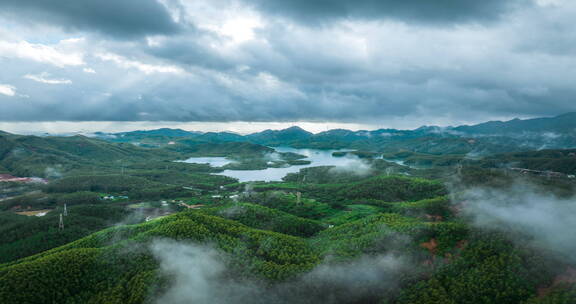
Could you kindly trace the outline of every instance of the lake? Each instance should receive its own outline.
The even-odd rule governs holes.
[[[224,157],[194,157],[181,161],[177,161],[180,162],[190,163],[203,164],[208,164],[213,167],[221,167],[229,164],[235,162],[232,160],[230,160]]]
[[[276,152],[294,152],[308,157],[304,159],[312,162],[306,165],[291,166],[284,168],[269,168],[261,170],[226,170],[217,174],[232,177],[237,179],[241,182],[258,181],[281,181],[283,177],[290,173],[297,173],[301,169],[309,167],[326,166],[332,166],[343,167],[353,169],[367,166],[364,162],[355,156],[333,157],[332,153],[336,151],[346,151],[344,150],[327,150],[305,149],[300,149],[285,147],[275,147]],[[220,167],[232,162],[234,162],[223,157],[194,157],[183,161],[189,163],[207,163],[214,167]]]

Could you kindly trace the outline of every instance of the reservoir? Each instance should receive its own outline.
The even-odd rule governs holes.
[[[307,160],[311,162],[310,164],[292,166],[284,168],[269,168],[261,170],[225,170],[217,175],[223,175],[238,179],[240,182],[259,181],[281,181],[283,177],[290,173],[296,173],[301,169],[309,167],[326,166],[348,167],[352,169],[359,166],[367,166],[362,160],[355,156],[333,157],[332,153],[336,151],[344,151],[342,150],[328,150],[306,149],[299,149],[287,147],[275,147],[276,152],[291,152],[307,156],[302,160]],[[207,163],[214,167],[220,167],[233,162],[224,157],[194,157],[183,161],[189,163]]]

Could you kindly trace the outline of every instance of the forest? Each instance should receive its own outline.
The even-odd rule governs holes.
[[[22,177],[36,173],[47,181],[43,183],[1,183],[0,211],[0,303],[377,303],[381,304],[436,303],[482,303],[563,304],[576,303],[576,280],[572,236],[557,239],[550,234],[560,229],[576,228],[569,219],[553,223],[546,219],[557,212],[570,214],[576,210],[572,199],[576,193],[575,181],[569,178],[574,150],[519,151],[466,160],[459,154],[430,154],[405,150],[389,153],[354,150],[331,154],[336,158],[354,158],[371,168],[360,174],[353,169],[335,170],[333,166],[310,166],[286,175],[283,180],[243,182],[220,174],[225,168],[178,161],[187,157],[227,157],[241,164],[235,170],[262,169],[306,164],[306,156],[293,153],[279,153],[277,165],[264,161],[275,149],[251,143],[190,143],[185,147],[142,147],[87,138],[30,138],[12,135],[3,135],[14,147],[3,152],[4,173]],[[517,167],[562,172],[566,175],[527,174],[509,169]],[[541,212],[540,217],[523,220],[517,210],[526,210],[526,214]],[[391,160],[404,160],[408,166]]]

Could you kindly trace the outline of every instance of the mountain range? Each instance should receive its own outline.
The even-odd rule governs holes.
[[[245,135],[228,132],[199,132],[168,128],[117,133],[95,133],[90,137],[77,135],[64,137],[48,136],[26,136],[12,134],[0,131],[0,171],[25,176],[46,176],[45,167],[65,166],[60,169],[88,168],[95,163],[112,159],[120,160],[137,159],[177,159],[183,155],[198,153],[210,154],[225,151],[224,155],[233,155],[257,151],[266,152],[266,146],[290,146],[296,148],[341,149],[390,153],[409,152],[436,155],[456,154],[474,157],[546,149],[576,149],[576,113],[569,113],[554,117],[504,121],[494,121],[468,126],[446,127],[426,126],[413,130],[381,129],[369,131],[354,131],[342,129],[335,129],[315,134],[296,126],[281,130],[266,130],[261,132]]]
[[[314,134],[296,126],[281,130],[270,130],[244,135],[228,132],[209,132],[187,131],[179,129],[162,129],[116,133],[95,133],[96,137],[110,141],[132,143],[145,146],[161,146],[174,143],[182,139],[201,142],[247,142],[271,146],[290,146],[298,148],[313,148],[330,149],[347,148],[384,151],[389,152],[405,149],[425,153],[496,153],[551,148],[558,149],[576,147],[576,111],[553,117],[526,119],[515,119],[508,121],[491,121],[479,124],[450,127],[425,126],[412,130],[386,129],[353,131],[344,129],[334,129]]]

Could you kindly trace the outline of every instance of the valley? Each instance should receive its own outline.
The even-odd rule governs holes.
[[[280,148],[249,142],[190,140],[179,133],[166,139],[177,144],[146,147],[139,144],[79,136],[67,137],[36,137],[2,133],[2,155],[0,162],[6,181],[1,182],[0,223],[0,303],[186,303],[190,301],[230,303],[574,303],[576,287],[566,270],[574,267],[571,235],[557,242],[551,233],[572,227],[572,221],[547,222],[559,211],[569,216],[574,210],[576,156],[570,149],[512,151],[473,156],[446,146],[446,153],[428,153],[414,147],[411,139],[395,150],[387,146],[373,150],[358,150],[356,142],[329,149],[299,148],[301,144],[287,139]],[[514,211],[537,212],[539,217],[525,221]],[[284,140],[280,137],[273,137],[274,144]],[[436,141],[425,136],[416,140]],[[22,288],[37,291],[21,293]],[[147,137],[139,134],[140,143]]]

